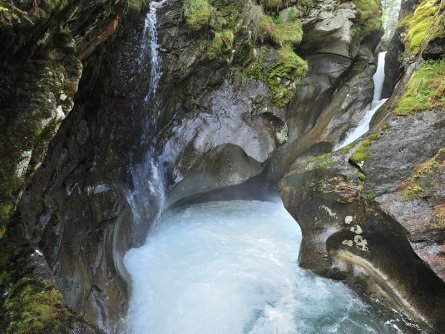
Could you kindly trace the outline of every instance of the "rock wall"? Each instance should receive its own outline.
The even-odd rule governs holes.
[[[122,43],[122,38],[129,38],[128,26],[137,25],[138,2],[114,1],[102,2],[88,1],[49,3],[1,1],[0,5],[1,77],[2,92],[0,97],[2,146],[1,150],[1,243],[1,282],[2,298],[0,310],[3,319],[0,331],[7,333],[28,332],[68,333],[112,331],[126,307],[127,287],[117,272],[119,254],[113,254],[114,250],[123,250],[128,247],[127,232],[121,228],[130,216],[122,188],[115,185],[126,180],[126,170],[123,156],[133,144],[124,133],[131,126],[127,111],[131,109],[137,98],[134,87],[129,87],[129,78],[123,75],[122,67],[129,63],[127,59],[131,43]],[[114,50],[118,40],[121,46],[116,53],[110,53],[112,46]]]
[[[280,193],[286,206],[302,227],[304,237],[299,261],[302,266],[319,274],[330,277],[344,279],[360,286],[368,296],[376,296],[380,300],[384,300],[417,323],[422,324],[422,332],[440,333],[445,330],[442,314],[445,307],[445,293],[443,251],[444,232],[442,211],[444,182],[443,175],[444,106],[441,100],[443,85],[434,83],[443,79],[443,54],[429,58],[429,49],[440,50],[436,45],[443,30],[443,4],[422,2],[413,13],[404,13],[402,23],[407,34],[393,38],[396,49],[401,40],[404,44],[399,59],[404,59],[405,72],[394,90],[393,95],[373,119],[371,130],[366,137],[336,152],[320,154],[319,145],[308,139],[301,155],[292,161],[280,184]],[[431,6],[436,6],[428,20],[423,14]],[[413,31],[421,35],[415,37]]]

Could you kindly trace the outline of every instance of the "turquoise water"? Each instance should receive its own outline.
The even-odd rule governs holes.
[[[400,330],[401,321],[385,318],[365,303],[351,290],[342,283],[318,277],[300,269],[297,264],[301,234],[299,226],[284,208],[281,202],[237,201],[227,201],[195,205],[167,212],[152,230],[144,247],[130,250],[123,259],[132,279],[132,291],[127,323],[128,333],[171,334],[256,334],[335,333],[347,334],[372,333],[405,333]]]

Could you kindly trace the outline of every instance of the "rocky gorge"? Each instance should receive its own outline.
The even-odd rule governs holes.
[[[1,331],[7,333],[125,333],[125,315],[128,309],[130,281],[122,260],[128,249],[142,245],[152,224],[163,210],[179,203],[207,201],[220,198],[265,199],[277,191],[287,209],[300,225],[303,236],[298,262],[302,268],[325,277],[344,281],[365,296],[399,312],[423,332],[438,333],[444,332],[445,290],[445,205],[444,198],[445,120],[444,1],[402,1],[397,28],[387,46],[383,97],[389,98],[372,119],[369,132],[348,146],[333,150],[360,122],[373,98],[377,55],[383,46],[382,7],[380,1],[182,0],[20,1],[0,0],[1,81],[0,106],[1,132],[0,247]]]

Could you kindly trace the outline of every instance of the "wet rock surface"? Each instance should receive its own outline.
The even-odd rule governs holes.
[[[156,101],[147,104],[146,95],[150,82],[149,54],[143,54],[143,15],[121,18],[90,3],[79,2],[82,12],[100,13],[87,37],[80,33],[89,22],[69,26],[76,34],[58,26],[48,45],[15,64],[6,56],[1,78],[14,74],[13,79],[0,94],[1,107],[8,105],[7,115],[15,114],[3,124],[7,130],[7,148],[19,141],[19,150],[2,152],[2,158],[12,154],[9,176],[17,172],[20,185],[8,182],[14,189],[3,196],[14,205],[1,210],[2,218],[11,216],[17,199],[22,198],[4,240],[8,245],[26,243],[26,249],[38,249],[44,256],[38,264],[24,267],[41,268],[45,275],[30,270],[30,277],[63,293],[64,300],[78,315],[66,312],[71,332],[123,332],[118,319],[126,312],[127,292],[122,256],[129,247],[137,245],[136,234],[144,235],[150,226],[134,227],[127,196],[133,187],[129,167],[144,162],[148,150],[156,151],[165,174],[170,203],[195,195],[212,199],[221,187],[225,195],[246,197],[269,191],[269,179],[280,180],[280,193],[288,209],[300,223],[304,236],[299,264],[321,275],[354,281],[371,296],[384,296],[386,301],[416,321],[429,324],[440,331],[443,327],[444,287],[437,275],[443,278],[444,208],[443,158],[440,150],[445,142],[443,109],[436,109],[417,113],[408,117],[392,117],[390,106],[379,115],[374,138],[367,143],[365,160],[351,157],[356,145],[331,155],[318,156],[331,150],[359,121],[372,98],[376,51],[381,33],[379,23],[364,20],[356,2],[318,1],[311,7],[297,10],[303,25],[303,40],[283,47],[274,36],[258,37],[255,17],[274,9],[284,21],[290,16],[290,8],[269,9],[246,1],[221,1],[215,13],[225,6],[235,10],[223,14],[226,23],[209,21],[199,29],[187,24],[181,1],[173,0],[159,11],[159,51],[161,55],[163,76]],[[20,41],[25,32],[33,31],[33,21],[23,20],[22,34],[8,48],[38,40],[35,36]],[[428,175],[432,186],[417,172],[433,159],[437,169]],[[289,76],[288,59],[298,59],[298,78]],[[153,198],[143,198],[150,204],[147,216],[154,216],[158,209]],[[17,26],[13,23],[10,30],[0,31],[0,41],[7,41]],[[123,21],[126,27],[112,40],[105,42]],[[213,49],[217,36],[226,38],[220,50]],[[2,290],[11,293],[12,284],[0,283]],[[12,280],[19,280],[26,274],[20,271]],[[28,115],[37,120],[37,124],[26,122]],[[149,138],[159,137],[155,148]],[[20,235],[20,242],[11,237],[15,234]],[[25,63],[23,72],[16,70]],[[400,45],[392,44],[400,52]]]
[[[45,304],[46,309],[54,307],[54,321],[41,314],[32,316],[36,323],[29,322],[27,327],[39,326],[33,332],[44,331],[48,325],[47,333],[75,333],[110,332],[117,326],[118,320],[126,308],[127,287],[118,271],[122,254],[129,246],[129,225],[130,215],[121,184],[126,179],[125,152],[130,150],[132,143],[123,129],[132,126],[127,111],[133,109],[130,100],[125,98],[136,92],[120,69],[129,53],[138,52],[136,43],[121,43],[115,54],[104,54],[114,42],[105,40],[116,38],[120,18],[127,4],[116,2],[110,11],[105,10],[106,4],[95,2],[78,2],[64,7],[56,7],[51,15],[35,14],[32,6],[23,12],[9,4],[0,16],[19,13],[35,21],[34,34],[26,35],[24,28],[12,23],[16,40],[10,47],[10,53],[3,56],[2,76],[12,73],[0,99],[2,114],[6,121],[1,124],[8,129],[1,134],[6,138],[2,151],[2,177],[9,177],[8,183],[2,183],[2,220],[15,210],[12,202],[5,210],[3,199],[19,201],[17,211],[9,222],[4,239],[10,248],[21,249],[22,243],[39,253],[48,276],[44,278],[32,272],[33,265],[26,265],[21,272],[10,276],[11,268],[2,266],[2,274],[9,278],[2,283],[2,296],[13,293],[14,285],[26,278],[30,282],[23,285],[29,296]],[[9,325],[26,320],[26,303],[19,313],[16,309],[15,319],[5,321],[5,332],[14,333]],[[111,83],[99,80],[101,75],[113,78]],[[37,298],[40,290],[50,293],[47,297]],[[5,167],[14,170],[15,176],[7,175]],[[30,49],[26,44],[43,38]],[[3,24],[1,34],[10,34]],[[57,316],[64,307],[70,311]],[[70,17],[69,23],[61,26],[66,17]],[[69,320],[83,318],[81,323]],[[127,19],[137,21],[133,14]],[[6,305],[7,300],[2,299],[2,305]],[[91,328],[85,322],[95,324]],[[3,164],[5,158],[9,159],[7,164]]]
[[[354,148],[314,157],[309,155],[298,158],[280,182],[280,193],[286,207],[300,224],[303,234],[299,263],[303,267],[323,276],[345,280],[351,284],[359,287],[368,297],[375,298],[393,306],[415,322],[423,324],[423,331],[434,333],[439,332],[444,326],[440,315],[445,303],[445,285],[430,267],[423,262],[425,258],[412,244],[407,236],[407,230],[400,217],[394,217],[394,212],[387,210],[388,198],[375,198],[372,192],[366,186],[370,176],[363,174],[348,163],[348,158]]]

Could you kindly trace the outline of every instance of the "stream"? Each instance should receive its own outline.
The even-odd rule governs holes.
[[[225,201],[191,205],[166,212],[153,228],[144,246],[130,250],[123,260],[131,277],[132,289],[127,322],[128,333],[137,334],[256,334],[339,333],[343,334],[374,333],[406,333],[403,322],[377,310],[368,305],[355,293],[342,283],[315,276],[298,267],[297,260],[302,236],[299,226],[285,209],[280,200],[272,202],[248,201]]]

